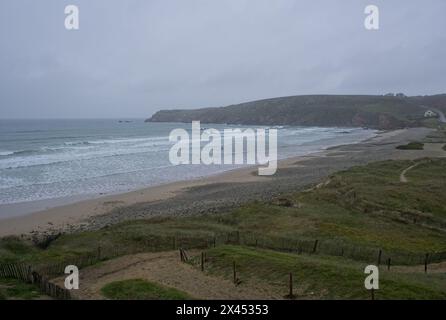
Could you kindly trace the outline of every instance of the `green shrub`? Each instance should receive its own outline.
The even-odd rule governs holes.
[[[424,148],[424,144],[420,142],[411,142],[406,145],[401,145],[396,147],[397,149],[402,150],[423,150]]]

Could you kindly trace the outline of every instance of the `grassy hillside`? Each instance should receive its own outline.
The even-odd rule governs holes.
[[[311,96],[294,96],[269,99],[250,102],[218,108],[209,108],[193,110],[163,110],[155,113],[147,122],[190,122],[194,120],[199,120],[205,123],[221,123],[255,125],[291,125],[314,126],[343,126],[366,127],[388,129],[410,126],[417,126],[421,124],[425,110],[418,106],[424,102],[423,98],[416,99],[382,96],[322,95],[313,95]]]
[[[422,96],[410,97],[409,100],[413,103],[420,105],[424,105],[424,106],[436,108],[444,112],[446,112],[446,94],[440,94],[438,95],[426,96]]]

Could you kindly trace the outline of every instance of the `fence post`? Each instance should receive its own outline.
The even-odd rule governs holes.
[[[213,246],[215,249],[216,245],[216,238],[214,235],[213,240]]]
[[[201,271],[204,271],[204,252],[202,252],[201,255]]]
[[[313,249],[313,253],[316,253],[317,248],[318,244],[318,240],[315,240]]]
[[[373,287],[370,291],[371,291],[371,300],[375,300],[375,295]]]
[[[390,256],[387,260],[387,269],[389,272],[391,264],[391,259]]]
[[[236,264],[234,260],[233,262],[233,280],[234,284],[237,284],[237,280],[236,269]]]
[[[13,267],[14,272],[14,276],[16,279],[20,279],[20,275],[18,269],[16,265],[12,265]]]
[[[174,235],[173,240],[173,250],[176,250],[176,238]]]
[[[285,297],[291,299],[294,299],[295,297],[293,291],[293,276],[291,272],[289,274],[289,295]]]
[[[382,251],[382,249],[380,249],[378,255],[378,261],[377,266],[379,267],[381,263]]]
[[[424,266],[425,273],[427,273],[428,263],[429,255],[430,254],[426,253],[425,258],[425,263],[424,261],[425,267]]]
[[[14,276],[14,272],[11,264],[8,264],[9,276],[7,277],[13,278]]]
[[[98,246],[97,252],[97,256],[98,260],[101,260],[101,246]]]

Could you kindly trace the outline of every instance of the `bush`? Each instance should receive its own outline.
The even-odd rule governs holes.
[[[424,148],[424,144],[420,142],[411,142],[406,145],[401,145],[396,147],[397,149],[402,150],[423,150]]]

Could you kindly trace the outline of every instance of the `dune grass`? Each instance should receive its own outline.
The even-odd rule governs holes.
[[[230,280],[233,279],[233,263],[236,263],[236,274],[241,286],[245,283],[265,283],[275,288],[275,292],[284,296],[288,293],[289,273],[293,274],[293,286],[298,298],[307,299],[370,299],[370,292],[364,288],[364,269],[367,264],[334,257],[315,255],[300,255],[284,253],[268,250],[250,248],[239,246],[221,246],[207,251],[206,273],[222,276]],[[383,267],[380,272],[380,288],[376,293],[376,299],[446,299],[446,276],[442,274],[429,275],[409,274],[396,274],[385,271]],[[437,283],[433,287],[432,282]]]
[[[155,283],[140,279],[131,279],[120,281],[112,282],[104,286],[101,290],[102,293],[106,298],[116,300],[183,300],[192,299],[192,297],[186,293],[173,288],[166,287]]]
[[[17,237],[9,236],[11,237],[0,238],[0,264],[15,263],[25,261],[31,261],[41,254],[41,250],[40,250],[29,241],[24,241]]]
[[[38,288],[31,284],[28,284],[18,280],[14,279],[0,279],[0,300],[13,299],[18,299],[29,300],[39,298],[41,295],[38,290]]]

